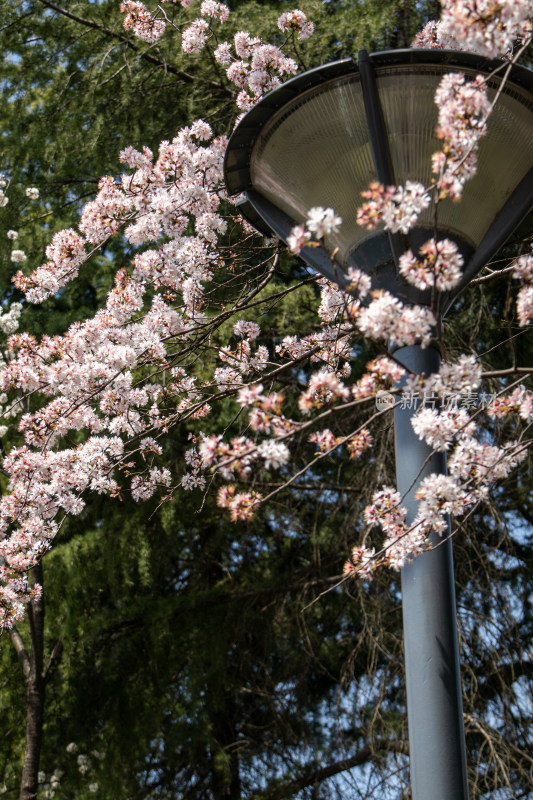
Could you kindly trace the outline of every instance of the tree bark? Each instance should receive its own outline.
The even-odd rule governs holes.
[[[30,635],[30,650],[29,655],[25,650],[25,656],[19,653],[25,671],[26,693],[26,734],[24,758],[19,796],[19,800],[34,800],[37,796],[40,755],[42,743],[45,693],[45,683],[43,671],[44,631],[44,598],[42,594],[40,599],[31,601],[28,608],[28,619]],[[42,568],[40,564],[31,570],[30,577],[32,584],[39,583],[42,587]]]

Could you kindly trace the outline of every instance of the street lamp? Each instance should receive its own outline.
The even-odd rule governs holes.
[[[345,286],[344,273],[353,266],[370,274],[374,288],[388,289],[405,302],[429,304],[429,295],[406,283],[398,272],[398,256],[409,248],[415,253],[424,242],[435,236],[456,241],[466,264],[460,285],[439,299],[443,311],[517,229],[533,233],[533,72],[514,65],[502,87],[502,75],[509,66],[466,53],[416,49],[390,51],[332,62],[296,76],[262,98],[240,122],[229,140],[225,164],[226,182],[230,195],[243,195],[238,205],[243,216],[260,231],[286,240],[294,226],[305,222],[309,208],[331,206],[343,221],[338,231],[325,237],[324,247],[305,247],[300,254],[309,265],[334,282]],[[402,587],[412,800],[464,800],[468,797],[451,538],[433,535],[432,542],[439,545],[402,569]],[[479,148],[477,173],[465,186],[460,204],[447,199],[427,208],[407,235],[391,234],[381,226],[370,232],[355,223],[362,192],[376,179],[386,185],[403,185],[409,180],[431,184],[431,155],[442,147],[434,135],[438,116],[433,97],[443,74],[460,71],[469,79],[481,73],[488,77],[489,96],[501,91]],[[395,440],[397,484],[408,509],[407,523],[416,517],[416,489],[426,474],[446,472],[445,455],[433,451],[414,434],[410,422],[413,411],[395,408]],[[429,374],[439,369],[440,356],[436,348],[414,345],[398,349],[394,354],[411,372]],[[327,254],[335,251],[338,270]]]

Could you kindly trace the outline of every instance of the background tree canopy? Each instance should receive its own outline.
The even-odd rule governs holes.
[[[84,513],[65,522],[55,549],[42,561],[46,613],[41,671],[46,695],[38,797],[178,800],[277,800],[283,798],[407,798],[407,753],[399,584],[381,575],[370,585],[335,586],[376,477],[393,483],[392,429],[381,421],[381,444],[366,461],[346,462],[334,454],[320,463],[305,479],[265,505],[255,520],[234,525],[221,516],[212,496],[195,491],[165,505],[92,497]],[[54,231],[76,224],[81,206],[95,194],[101,174],[120,175],[119,151],[127,145],[153,148],[199,116],[220,133],[230,133],[235,118],[234,93],[214,60],[184,54],[171,33],[151,46],[126,33],[117,0],[5,0],[0,9],[0,39],[4,60],[0,68],[0,168],[11,182],[10,201],[0,216],[1,283],[6,300],[21,299],[12,285],[7,230],[17,229],[30,262],[38,264]],[[530,477],[525,469],[466,520],[456,546],[458,596],[471,798],[533,798],[531,671],[531,543],[533,515]],[[422,23],[438,14],[438,3],[310,1],[302,8],[316,24],[316,35],[293,54],[305,68],[367,49],[407,46]],[[0,743],[0,767],[5,797],[37,795],[19,789],[24,747],[27,688],[23,657],[40,655],[38,630],[42,609],[11,638],[1,637],[0,703],[4,734]],[[113,239],[77,280],[41,306],[23,308],[23,330],[54,335],[95,312],[110,288],[117,265],[129,263],[130,244]],[[296,295],[289,289],[308,277],[298,260],[284,253],[275,276],[261,292],[263,341],[273,349],[285,334],[304,333],[313,326],[320,295],[313,280]],[[508,276],[460,299],[447,336],[450,352],[462,352],[465,336],[475,339],[479,354],[491,350],[502,326],[514,324],[506,299]],[[244,29],[273,42],[280,39],[276,18],[292,6],[275,1],[258,3],[234,1],[227,36]],[[175,466],[182,458],[190,430],[183,425],[165,443],[165,459]],[[212,431],[237,429],[236,408],[226,407],[211,423]],[[531,364],[533,345],[523,338],[516,341],[515,358]],[[354,351],[351,370],[357,375],[373,352]],[[40,201],[29,205],[23,190],[29,185],[40,188]],[[250,243],[250,263],[261,264],[261,245]],[[297,369],[284,377],[289,389],[302,379]],[[510,354],[498,351],[495,358],[505,365]]]

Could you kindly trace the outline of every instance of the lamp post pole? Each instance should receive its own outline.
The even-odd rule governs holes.
[[[456,619],[455,593],[451,531],[441,537],[434,533],[430,537],[433,548],[402,568],[402,598],[412,800],[464,800],[468,799],[466,752],[462,710],[459,649]],[[435,453],[415,433],[410,422],[417,408],[402,408],[396,405],[394,423],[397,487],[407,511],[407,524],[411,523],[417,515],[416,491],[422,479],[431,473],[446,474],[446,458],[444,453]],[[440,354],[432,347],[422,349],[418,344],[395,350],[395,357],[413,373],[428,375],[439,370]]]

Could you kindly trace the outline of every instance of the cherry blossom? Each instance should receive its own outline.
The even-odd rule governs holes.
[[[407,233],[416,222],[421,211],[430,205],[430,195],[422,184],[411,181],[407,181],[404,187],[385,186],[375,181],[362,195],[366,202],[357,210],[357,223],[371,231],[380,223],[384,223],[387,228],[394,232]]]
[[[516,41],[523,41],[531,35],[532,27],[530,5],[522,0],[474,0],[467,2],[463,0],[447,0],[442,4],[441,35],[463,43],[464,49],[482,54],[490,58],[502,57],[511,51]]]
[[[307,220],[307,226],[309,231],[314,234],[318,240],[333,232],[337,232],[342,220],[340,217],[336,216],[332,208],[328,208],[324,209],[320,207],[314,207],[309,210]]]
[[[15,332],[19,325],[20,318],[22,311],[22,304],[15,302],[10,305],[8,309],[1,312],[0,315],[0,329],[4,334],[9,335]],[[1,395],[0,398],[0,402],[5,402],[5,397],[3,400]]]
[[[260,45],[261,41],[258,37],[251,37],[249,33],[245,31],[240,31],[234,35],[234,46],[237,57],[244,60],[250,58],[253,53],[256,46]]]
[[[158,486],[170,487],[171,479],[171,475],[168,469],[151,468],[147,476],[134,476],[131,485],[131,493],[134,500],[145,500],[152,496]]]
[[[502,57],[508,55],[516,44],[525,41],[530,37],[532,29],[531,10],[527,3],[514,0],[497,0],[493,2],[486,0],[476,0],[468,3],[463,0],[447,0],[441,4],[442,10],[441,20],[428,22],[422,31],[418,33],[413,43],[413,47],[423,47],[442,48],[475,52],[490,58]]]
[[[286,444],[282,442],[278,442],[271,440],[265,440],[258,446],[257,451],[260,457],[264,459],[264,465],[266,469],[276,469],[289,462],[290,452]]]
[[[451,47],[451,42],[445,41],[442,33],[440,21],[430,20],[416,35],[411,45],[413,48],[417,48],[425,49],[429,48],[434,49],[463,49],[460,47],[455,47],[455,41]]]
[[[351,559],[345,562],[343,569],[343,573],[345,577],[353,577],[355,574],[369,581],[373,579],[376,566],[375,555],[375,548],[367,548],[363,546],[352,548]]]
[[[203,16],[207,16],[219,19],[221,23],[225,22],[228,18],[229,14],[229,7],[223,3],[215,2],[215,0],[203,0],[201,5],[200,12]]]
[[[217,47],[214,52],[214,56],[217,62],[224,66],[228,66],[232,60],[231,47],[230,43],[226,42],[221,42]]]
[[[251,492],[247,492],[237,493],[232,485],[220,488],[217,498],[217,503],[219,507],[226,508],[230,511],[232,521],[245,520],[252,518],[255,506],[259,504],[262,498],[261,493]]]
[[[349,438],[346,443],[346,447],[350,458],[355,459],[360,457],[364,452],[372,447],[374,441],[372,436],[367,428],[363,428]]]
[[[293,74],[297,71],[297,65],[294,60],[285,56],[280,48],[269,44],[265,44],[257,37],[251,37],[247,31],[239,31],[234,37],[234,47],[237,58],[231,63],[231,53],[229,43],[223,43],[224,47],[218,46],[214,56],[223,64],[229,63],[226,72],[227,77],[241,90],[237,98],[237,107],[242,110],[249,110],[259,99],[263,94],[279,85],[282,75]]]
[[[298,254],[311,240],[311,235],[303,224],[294,227],[287,239],[287,244],[292,253]]]
[[[240,320],[234,324],[233,329],[234,334],[250,340],[254,340],[260,335],[260,327],[257,323],[253,321]]]
[[[298,253],[308,244],[314,236],[316,240],[321,240],[328,234],[337,232],[342,222],[341,218],[337,216],[332,208],[313,207],[308,212],[305,225],[299,225],[294,227],[287,239],[287,243],[291,252]]]
[[[319,452],[330,452],[338,446],[339,442],[339,438],[334,435],[331,430],[326,428],[326,429],[320,431],[316,431],[309,435],[308,440],[318,446]]]
[[[149,43],[153,43],[161,37],[165,30],[166,24],[164,20],[155,18],[153,16],[142,2],[136,2],[133,0],[122,0],[120,7],[121,12],[127,12],[123,25],[126,30],[132,30],[137,37]]]
[[[478,358],[466,354],[444,363],[432,376],[410,374],[395,355],[377,355],[353,378],[351,366],[365,336],[376,349],[438,341],[436,308],[403,303],[387,291],[372,290],[370,275],[351,267],[345,274],[346,292],[322,278],[316,281],[317,328],[297,335],[280,333],[269,351],[253,309],[270,300],[252,280],[229,301],[221,300],[232,280],[246,280],[249,263],[241,269],[237,246],[227,244],[227,197],[222,183],[226,137],[216,136],[205,121],[197,120],[157,148],[125,146],[121,153],[124,175],[102,177],[96,197],[83,208],[78,227],[53,234],[42,266],[17,273],[13,281],[28,301],[38,303],[61,290],[113,236],[121,236],[135,252],[130,263],[117,270],[113,288],[93,318],[73,324],[62,336],[36,338],[18,330],[23,305],[14,303],[1,309],[0,416],[0,434],[17,440],[2,462],[8,485],[0,504],[0,626],[9,627],[22,617],[24,605],[41,590],[28,588],[25,574],[51,546],[65,514],[81,514],[89,491],[116,496],[128,490],[139,503],[159,492],[165,499],[180,490],[207,489],[207,475],[218,487],[217,503],[235,522],[250,520],[264,497],[255,487],[266,471],[280,470],[280,482],[293,480],[292,441],[305,441],[312,463],[331,454],[359,459],[373,447],[373,418],[385,414],[373,400],[385,390],[398,402],[400,388],[435,397],[435,408],[420,408],[412,417],[413,430],[432,449],[449,453],[449,475],[427,475],[417,488],[418,513],[410,524],[400,493],[387,485],[376,491],[363,516],[373,538],[383,534],[381,546],[356,545],[343,574],[371,579],[380,565],[398,570],[430,546],[429,532],[447,533],[449,514],[461,517],[525,458],[529,443],[519,431],[511,441],[479,441],[475,438],[478,413],[446,403],[451,396],[466,396],[481,386],[482,368]],[[426,187],[413,180],[402,186],[370,185],[356,221],[371,230],[379,226],[406,234],[429,203],[447,196],[459,201],[464,184],[475,173],[478,143],[485,133],[490,110],[484,78],[469,80],[457,73],[444,78],[437,93],[441,150],[433,156],[434,180]],[[286,39],[280,48],[242,30],[220,43],[216,27],[228,20],[228,6],[211,0],[199,4],[200,17],[187,24],[181,36],[185,53],[212,52],[223,76],[237,88],[237,109],[250,109],[263,94],[297,71],[297,64],[283,49],[309,37],[314,26],[299,9],[283,13],[277,22]],[[429,26],[419,40],[439,47],[463,38],[469,49],[504,52],[529,34],[530,13],[523,2],[477,0],[471,4],[444,2],[442,22]],[[462,258],[454,242],[434,236],[418,250],[402,254],[398,265],[405,279],[421,290],[448,291],[461,281]],[[343,222],[333,209],[314,206],[287,239],[293,253],[307,246],[324,246]],[[497,420],[513,414],[527,426],[533,420],[533,393],[521,385],[502,383],[486,412]],[[142,3],[124,0],[125,28],[150,44],[160,38],[166,23]],[[510,272],[520,285],[516,311],[522,328],[533,318],[533,258],[526,254],[515,261]],[[177,477],[162,464],[164,435],[183,422],[193,425]],[[223,403],[229,403],[237,421],[227,435],[201,433],[202,419]],[[347,407],[367,416],[342,436],[336,435],[335,414],[342,419]],[[277,378],[290,375],[286,400]],[[280,248],[268,244],[268,259],[275,263]],[[7,179],[0,186],[0,207],[6,204]],[[12,250],[11,260],[23,264],[23,251]],[[36,201],[40,191],[28,186],[25,196]],[[245,306],[248,291],[254,304]],[[244,238],[254,233],[244,226]]]
[[[454,242],[446,239],[437,242],[432,238],[420,248],[419,253],[422,258],[418,261],[410,250],[401,256],[399,262],[399,270],[408,282],[422,290],[435,287],[439,291],[444,291],[454,288],[460,281],[462,274],[463,258]]]
[[[461,196],[465,182],[475,174],[477,163],[477,153],[480,139],[486,135],[488,118],[491,109],[484,77],[480,76],[473,80],[467,81],[462,73],[451,73],[443,77],[436,92],[435,101],[439,110],[438,118],[437,137],[443,141],[443,150],[433,155],[433,170],[438,176],[439,197],[443,198],[449,195],[456,202]]]
[[[527,255],[521,257],[514,262],[513,276],[521,281],[522,285],[518,294],[517,301],[517,312],[520,324],[522,327],[528,324],[533,318],[533,255]]]
[[[183,31],[182,36],[182,48],[185,53],[199,53],[204,47],[207,41],[208,35],[209,25],[205,20],[199,19],[195,19],[192,24]]]
[[[298,405],[303,414],[309,414],[313,408],[319,408],[332,403],[339,399],[346,400],[349,396],[349,389],[343,383],[335,373],[323,369],[311,376],[308,383],[308,389],[299,396]]]
[[[414,305],[410,306],[405,305],[390,293],[385,291],[375,292],[375,298],[368,307],[360,309],[355,318],[355,323],[362,334],[373,339],[389,341],[392,345],[401,346],[412,344],[419,342],[424,346],[429,345],[437,322],[433,313],[428,307]]]
[[[470,418],[466,409],[450,410],[445,409],[440,411],[429,408],[421,408],[412,420],[412,427],[420,439],[424,439],[429,446],[438,452],[448,450],[453,439],[458,434],[467,435],[472,432],[473,423],[470,422]]]
[[[292,11],[283,13],[278,19],[278,26],[280,30],[285,32],[290,31],[298,34],[298,39],[304,40],[310,37],[314,30],[314,26],[313,22],[308,20],[306,16],[302,11],[296,9]]]
[[[492,401],[487,409],[490,416],[498,418],[504,417],[513,412],[519,414],[519,416],[527,422],[533,421],[533,392],[527,390],[524,386],[520,385],[510,392],[501,394]]]

